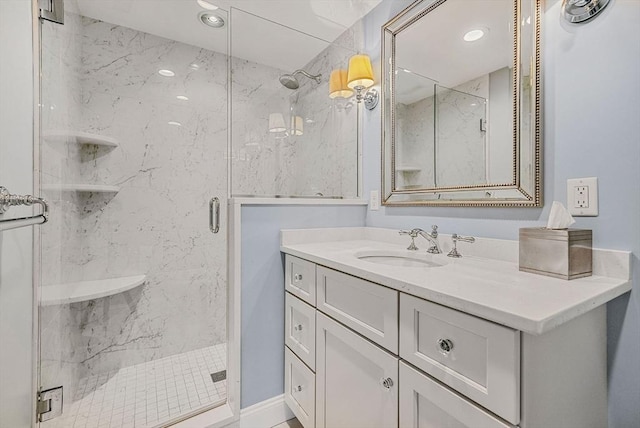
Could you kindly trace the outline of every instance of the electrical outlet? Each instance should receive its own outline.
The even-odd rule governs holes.
[[[574,216],[598,216],[598,194],[597,177],[588,177],[590,178],[568,179],[567,182],[567,206],[570,213]]]
[[[369,209],[373,211],[375,211],[379,210],[379,195],[378,190],[372,190],[370,193]]]
[[[576,208],[589,208],[589,195],[588,186],[574,186],[574,199]]]

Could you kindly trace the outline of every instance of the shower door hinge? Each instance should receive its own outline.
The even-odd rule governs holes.
[[[40,18],[45,20],[64,25],[64,0],[39,0]]]
[[[62,415],[63,405],[63,386],[58,387],[49,389],[38,393],[37,400],[36,415],[39,422],[44,422]]]

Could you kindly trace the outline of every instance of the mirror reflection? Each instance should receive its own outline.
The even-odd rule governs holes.
[[[430,13],[427,19],[420,19],[396,37],[396,89],[395,107],[398,118],[396,132],[396,151],[397,189],[448,187],[510,182],[512,178],[511,112],[513,104],[511,85],[513,78],[511,43],[513,39],[511,1],[482,1],[448,0]],[[446,18],[450,16],[461,17],[453,21]]]
[[[535,91],[538,78],[538,64],[532,61],[536,54],[538,35],[535,27],[538,9],[536,0],[445,0],[435,1],[421,0],[385,25],[384,65],[385,69],[384,167],[385,204],[441,200],[492,199],[522,201],[529,205],[539,204],[539,169],[535,167],[539,154],[539,146],[532,123],[539,113],[534,107],[539,104]],[[521,17],[519,28],[514,28],[517,14]]]

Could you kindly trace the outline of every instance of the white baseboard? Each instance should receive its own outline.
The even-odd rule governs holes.
[[[270,428],[295,417],[284,401],[284,395],[280,395],[241,410],[240,415],[240,428]]]

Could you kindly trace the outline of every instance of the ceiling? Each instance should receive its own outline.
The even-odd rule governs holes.
[[[293,70],[304,66],[348,28],[377,5],[382,0],[209,0],[220,8],[214,12],[229,22],[230,13],[233,21],[230,32],[233,42],[233,56],[285,70]],[[205,11],[195,0],[71,0],[76,2],[79,13],[88,17],[214,51],[227,53],[227,26],[221,29],[207,27],[198,20],[198,13]]]

